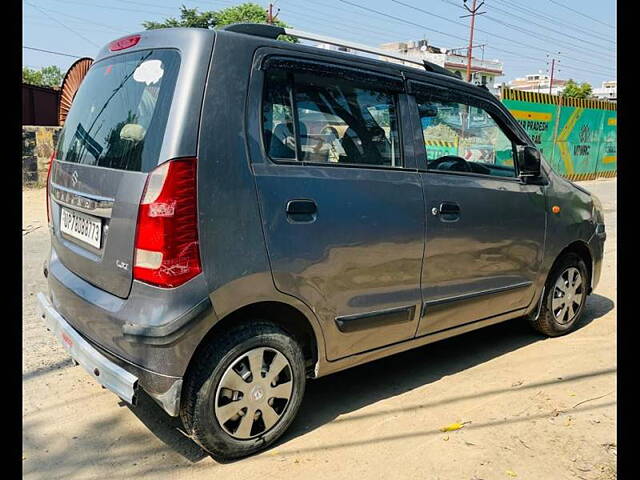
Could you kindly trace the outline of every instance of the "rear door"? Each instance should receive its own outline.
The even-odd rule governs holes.
[[[148,171],[158,164],[166,126],[180,65],[180,55],[176,49],[147,49],[110,57],[97,62],[90,68],[76,96],[60,136],[55,161],[52,168],[50,189],[53,225],[52,245],[61,262],[71,271],[90,283],[119,297],[127,297],[132,283],[132,267],[138,208]]]
[[[258,142],[252,142],[252,158],[266,241],[276,288],[302,300],[315,312],[322,324],[329,359],[333,360],[411,338],[415,332],[421,300],[420,285],[425,217],[420,177],[415,168],[412,147],[403,144],[401,133],[409,124],[402,79],[392,75],[382,75],[316,59],[289,57],[263,57],[262,69],[254,71],[250,108],[261,109],[261,116],[249,114],[250,130],[262,133]]]
[[[426,240],[422,284],[424,307],[417,335],[428,334],[525,308],[532,301],[535,283],[543,259],[546,223],[544,185],[523,182],[517,175],[515,162],[516,144],[523,142],[509,125],[509,120],[495,104],[483,98],[449,89],[411,83],[410,103],[415,114],[417,150],[421,155],[426,212]]]

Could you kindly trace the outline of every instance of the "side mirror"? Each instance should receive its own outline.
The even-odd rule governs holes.
[[[536,148],[529,146],[519,146],[517,148],[517,163],[519,176],[524,177],[536,177],[540,176],[541,170],[541,160],[540,153]]]

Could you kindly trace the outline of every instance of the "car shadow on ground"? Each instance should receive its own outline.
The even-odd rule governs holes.
[[[335,420],[339,416],[355,411],[369,405],[437,381],[443,377],[455,374],[546,338],[533,330],[524,319],[515,319],[388,357],[308,382],[304,399],[296,419],[282,438],[270,448],[275,448]],[[197,462],[209,456],[182,432],[182,426],[179,419],[168,417],[152,399],[142,392],[138,405],[130,409],[155,436],[190,462]],[[582,329],[614,308],[613,300],[594,293],[588,299],[587,307],[578,329]],[[467,392],[469,396],[478,396],[473,392]],[[493,390],[490,394],[499,393]]]

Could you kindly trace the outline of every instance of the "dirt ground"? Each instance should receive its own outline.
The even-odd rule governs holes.
[[[305,478],[353,479],[357,478],[484,479],[616,479],[616,180],[601,180],[581,184],[599,196],[604,204],[608,236],[601,282],[589,300],[581,328],[568,336],[548,340],[534,333],[524,321],[515,320],[457,337],[310,382],[298,418],[277,446],[250,458],[226,464],[217,463],[181,433],[178,421],[165,415],[148,397],[142,397],[138,407],[130,408],[96,383],[79,367],[74,367],[35,313],[35,295],[46,288],[41,268],[49,247],[44,189],[23,191],[23,474],[26,479],[159,478],[185,479],[200,478]],[[454,422],[467,422],[461,430],[442,433],[440,428]]]

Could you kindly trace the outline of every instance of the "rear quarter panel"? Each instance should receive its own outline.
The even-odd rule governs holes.
[[[277,45],[281,43],[260,38],[221,31],[217,32],[201,116],[198,153],[198,176],[200,241],[203,270],[217,318],[221,320],[229,314],[244,306],[262,301],[277,301],[288,304],[301,311],[309,320],[315,332],[319,356],[324,352],[323,335],[311,310],[295,298],[281,293],[275,288],[265,245],[255,183],[248,155],[248,144],[260,142],[261,131],[247,130],[246,119],[247,115],[260,116],[260,105],[246,105],[248,87],[252,71],[252,63],[255,50],[266,43]]]

